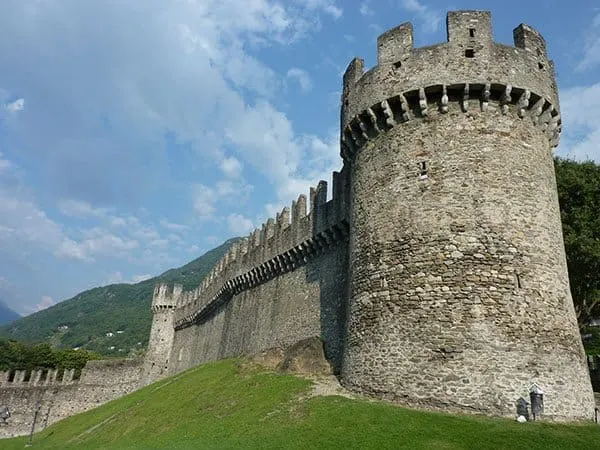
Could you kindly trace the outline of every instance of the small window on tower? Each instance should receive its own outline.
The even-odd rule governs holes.
[[[469,28],[469,35],[472,39],[473,38],[475,37],[475,29],[473,28]]]
[[[424,180],[428,179],[428,166],[427,161],[423,161],[419,163],[420,173],[420,177],[419,175],[420,180]]]
[[[466,49],[465,52],[465,56],[468,58],[474,58],[475,54],[475,53],[474,49]]]

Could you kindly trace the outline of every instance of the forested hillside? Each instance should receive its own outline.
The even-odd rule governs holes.
[[[185,290],[195,288],[214,265],[238,238],[228,241],[191,262],[179,268],[171,269],[156,277],[134,284],[116,284],[90,289],[51,307],[1,327],[0,334],[5,337],[26,342],[47,342],[54,346],[64,348],[82,348],[95,351],[103,355],[126,356],[144,350],[148,340],[151,321],[150,305],[155,284],[160,281],[183,284]]]

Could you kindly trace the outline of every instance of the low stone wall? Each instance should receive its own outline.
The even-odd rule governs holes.
[[[61,378],[61,371],[50,371],[40,370],[27,373],[27,371],[0,372],[0,405],[8,405],[11,415],[7,425],[0,425],[0,439],[28,434],[31,429],[36,409],[39,408],[36,423],[36,432],[49,425],[65,418],[96,407],[134,391],[138,388],[142,367],[142,360],[101,360],[103,361],[89,361],[80,374],[73,370],[64,372]]]

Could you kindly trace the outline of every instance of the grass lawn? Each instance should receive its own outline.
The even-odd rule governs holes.
[[[432,413],[411,410],[373,401],[355,400],[337,396],[313,397],[305,395],[311,388],[311,381],[292,376],[273,373],[242,360],[225,360],[195,368],[169,380],[164,380],[93,410],[64,420],[49,427],[34,436],[33,448],[135,449],[173,448],[220,449],[256,448],[265,449],[356,448],[393,449],[600,449],[600,426],[594,424],[578,425],[558,425],[539,422],[520,424],[511,420]],[[23,437],[0,441],[1,449],[22,449],[28,438]]]

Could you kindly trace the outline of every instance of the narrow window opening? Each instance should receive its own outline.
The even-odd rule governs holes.
[[[516,274],[516,280],[517,288],[521,289],[522,287],[521,279],[519,274]]]
[[[6,381],[10,382],[14,382],[15,377],[16,373],[16,371],[15,370],[11,370],[9,371],[8,380]]]
[[[43,369],[45,370],[42,370],[39,381],[41,382],[45,382],[47,379],[48,374],[48,370],[47,369]]]
[[[393,64],[395,70],[396,69],[400,69],[402,65],[402,62],[400,61],[398,61]]]
[[[423,161],[419,163],[420,174],[419,178],[421,179],[419,180],[426,180],[428,177],[428,166],[427,161]]]
[[[55,379],[55,381],[60,382],[62,382],[64,377],[65,371],[65,369],[64,368],[60,368],[57,373]]]
[[[465,52],[465,57],[470,58],[474,58],[475,54],[475,53],[474,49],[466,49]]]
[[[540,62],[538,62],[538,68],[541,70],[545,69],[544,68],[544,64]]]
[[[25,373],[23,380],[23,382],[29,382],[31,378],[31,372],[30,370],[26,370]]]
[[[469,35],[472,39],[473,38],[475,37],[475,29],[473,28],[469,28]]]

